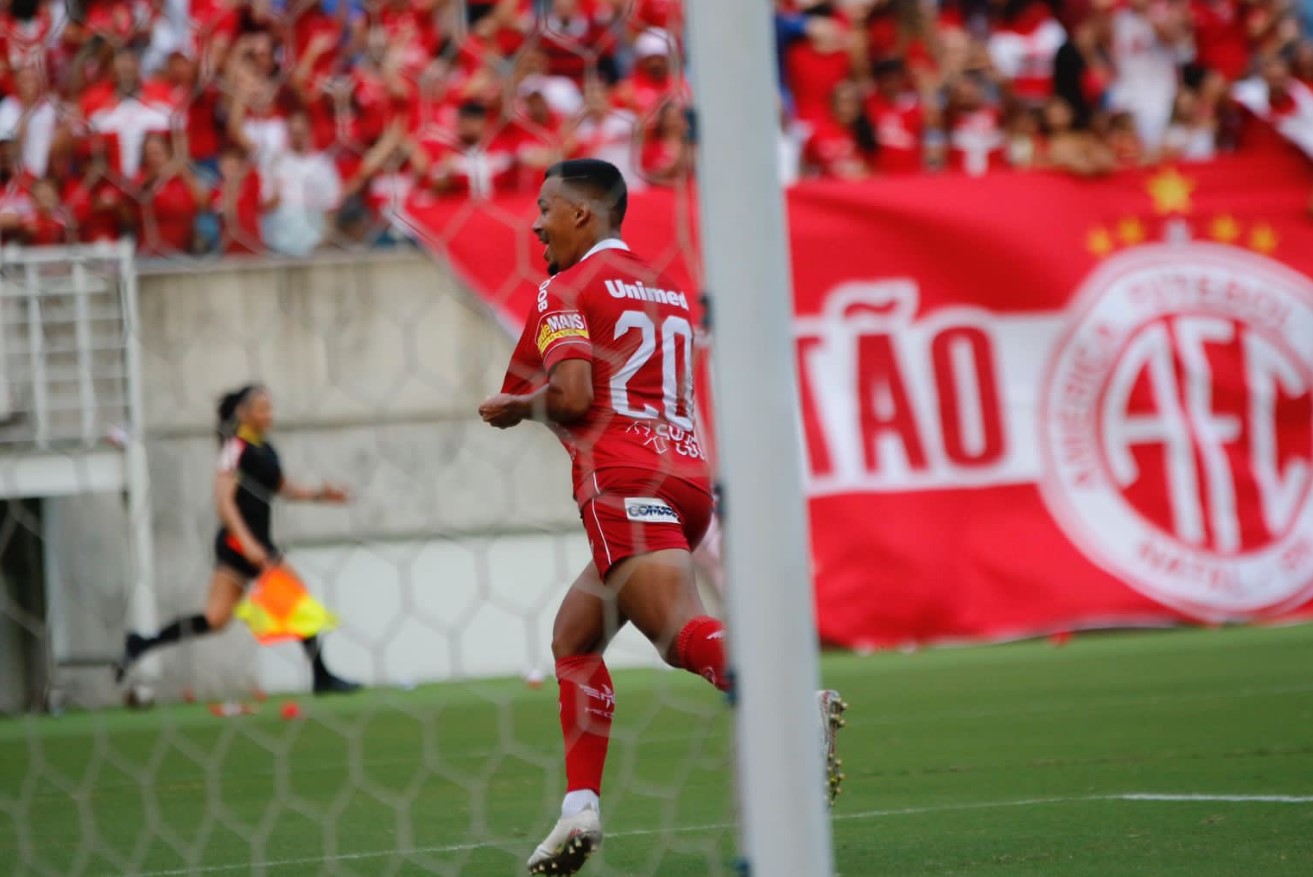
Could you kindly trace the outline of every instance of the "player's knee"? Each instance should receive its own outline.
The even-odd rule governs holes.
[[[584,643],[580,637],[572,635],[567,631],[555,631],[552,642],[552,651],[554,660],[558,661],[588,653],[591,649],[592,643]]]

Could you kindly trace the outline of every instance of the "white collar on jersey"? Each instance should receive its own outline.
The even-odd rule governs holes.
[[[606,250],[615,249],[626,251],[630,251],[629,247],[623,240],[616,238],[607,238],[598,242],[588,251],[584,255],[579,261],[581,262],[598,253]]]

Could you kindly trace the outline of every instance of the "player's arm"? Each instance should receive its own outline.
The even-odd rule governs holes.
[[[279,490],[279,495],[283,498],[291,501],[337,503],[344,503],[350,501],[350,494],[344,487],[327,483],[315,488],[289,479],[284,479],[283,483]]]
[[[216,474],[214,488],[216,510],[223,525],[242,547],[242,552],[254,565],[261,566],[269,561],[268,552],[254,537],[238,509],[236,503],[236,493],[239,487],[236,471],[221,470]]]
[[[502,429],[512,427],[525,420],[568,425],[583,419],[593,405],[593,384],[592,365],[589,359],[571,358],[564,359],[551,368],[547,382],[534,393],[523,395],[499,394],[488,399],[479,407],[480,414],[485,422]]]

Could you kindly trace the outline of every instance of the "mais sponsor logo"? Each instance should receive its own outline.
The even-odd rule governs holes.
[[[625,507],[626,515],[629,520],[644,523],[661,523],[680,524],[680,519],[674,509],[665,501],[655,498],[638,498],[625,498]]]
[[[536,342],[539,352],[543,353],[553,344],[566,339],[589,340],[589,335],[583,315],[577,312],[568,312],[547,315],[542,318]]]

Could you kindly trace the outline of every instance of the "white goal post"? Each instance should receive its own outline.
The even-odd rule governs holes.
[[[687,3],[690,69],[698,112],[700,205],[705,281],[713,317],[716,406],[728,578],[729,637],[736,688],[737,760],[741,845],[750,877],[827,877],[833,873],[831,842],[823,795],[823,765],[815,700],[819,675],[801,466],[802,458],[792,322],[792,295],[783,199],[777,171],[778,115],[771,4],[765,0],[701,0]]]

